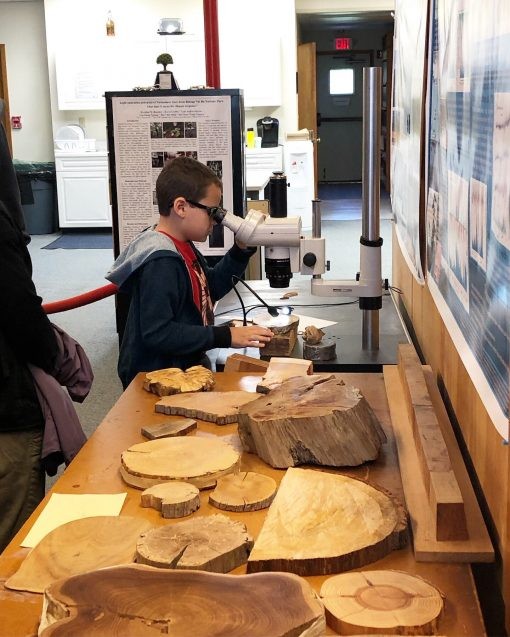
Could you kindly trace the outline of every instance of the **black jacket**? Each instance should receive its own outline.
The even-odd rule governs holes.
[[[43,426],[43,421],[32,378],[26,363],[32,363],[48,372],[52,371],[57,352],[57,342],[50,322],[41,307],[41,298],[37,295],[32,279],[32,269],[30,257],[26,244],[29,240],[25,227],[16,178],[2,125],[0,123],[0,296],[2,308],[0,312],[0,431],[24,430]]]

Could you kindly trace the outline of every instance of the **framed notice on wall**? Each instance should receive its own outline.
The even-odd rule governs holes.
[[[106,105],[115,257],[140,231],[157,222],[159,216],[155,188],[157,178],[167,160],[176,156],[186,156],[194,158],[206,165],[223,181],[222,207],[239,215],[243,215],[245,198],[244,157],[242,145],[242,134],[244,127],[244,112],[242,91],[205,89],[180,91],[167,90],[149,91],[106,92]],[[233,245],[233,233],[219,225],[206,241],[197,245],[202,254],[213,257],[222,255]]]

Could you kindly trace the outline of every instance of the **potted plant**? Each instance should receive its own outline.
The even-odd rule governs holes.
[[[168,53],[163,53],[158,56],[156,61],[157,63],[163,65],[163,71],[159,71],[156,76],[155,85],[156,88],[167,89],[177,89],[179,88],[172,72],[167,70],[167,65],[173,64],[173,60],[172,56]]]

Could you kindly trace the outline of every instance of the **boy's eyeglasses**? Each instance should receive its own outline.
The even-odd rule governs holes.
[[[227,212],[219,206],[209,206],[187,199],[186,200],[191,206],[206,210],[209,217],[214,219],[218,213]]]

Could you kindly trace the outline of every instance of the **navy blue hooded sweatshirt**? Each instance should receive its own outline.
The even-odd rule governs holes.
[[[172,367],[184,369],[201,363],[207,350],[232,345],[229,326],[204,326],[201,315],[193,300],[191,282],[184,260],[169,237],[150,228],[138,235],[116,260],[106,277],[130,297],[130,305],[119,355],[118,372],[125,389],[137,373]],[[202,255],[194,248],[198,260],[207,278],[213,303],[224,296],[232,287],[232,274],[241,277],[255,248],[241,249],[235,244],[213,269],[207,265]]]

